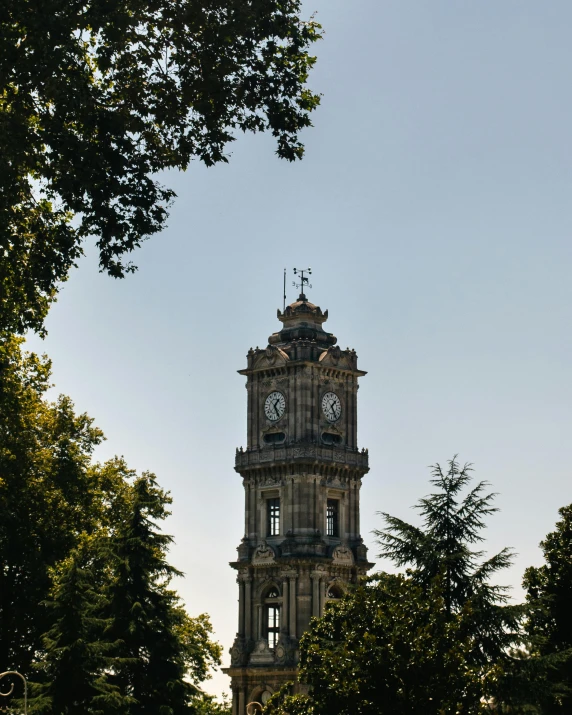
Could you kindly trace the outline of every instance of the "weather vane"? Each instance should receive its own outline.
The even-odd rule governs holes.
[[[311,268],[301,269],[293,268],[294,275],[300,276],[300,283],[293,282],[293,286],[301,289],[301,295],[304,295],[304,289],[307,285],[307,287],[312,288],[312,286],[309,282],[309,276],[312,272]],[[304,275],[306,273],[309,275]]]

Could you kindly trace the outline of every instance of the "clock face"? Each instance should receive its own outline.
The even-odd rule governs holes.
[[[336,422],[340,417],[342,408],[340,399],[334,392],[326,392],[322,398],[322,409],[326,418],[330,422]]]
[[[272,391],[267,397],[264,404],[264,411],[267,418],[272,421],[276,421],[285,413],[286,404],[284,395],[278,391]]]

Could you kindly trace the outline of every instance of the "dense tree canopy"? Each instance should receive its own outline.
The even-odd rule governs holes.
[[[494,667],[484,668],[470,664],[468,656],[472,648],[471,613],[468,607],[451,617],[447,617],[441,585],[435,582],[428,597],[412,579],[401,576],[384,574],[350,591],[320,619],[314,619],[300,642],[301,659],[300,680],[311,687],[308,695],[292,695],[282,692],[271,700],[266,711],[275,715],[438,715],[444,713],[488,713],[487,698],[488,681],[494,677]]]
[[[548,671],[547,677],[554,687],[552,696],[544,708],[547,715],[557,715],[572,712],[572,504],[559,509],[560,518],[554,531],[548,534],[541,545],[546,563],[539,567],[529,567],[525,573],[524,586],[527,591],[527,601],[529,608],[527,627],[534,648],[543,656],[553,661],[553,666]]]
[[[169,581],[178,572],[166,560],[171,537],[162,533],[159,526],[169,513],[170,496],[159,487],[153,474],[137,475],[118,457],[103,464],[93,463],[92,452],[104,437],[86,414],[77,415],[69,398],[62,396],[51,403],[45,394],[50,384],[50,360],[21,352],[22,339],[6,338],[0,342],[0,578],[0,671],[17,670],[25,674],[32,684],[32,710],[40,715],[62,715],[80,712],[95,715],[129,715],[160,710],[173,715],[225,711],[197,689],[220,658],[220,647],[211,640],[212,628],[206,614],[191,619]]]
[[[313,621],[300,643],[301,662],[300,681],[310,686],[308,694],[292,694],[286,689],[275,697],[267,711],[281,715],[321,715],[435,713],[532,713],[544,715],[543,706],[547,699],[546,675],[552,664],[532,651],[522,632],[524,609],[507,603],[507,590],[490,582],[492,577],[510,563],[511,553],[507,548],[489,559],[474,545],[484,541],[485,517],[496,511],[485,481],[471,486],[471,466],[461,467],[454,457],[445,471],[437,464],[432,469],[433,493],[416,503],[424,522],[418,527],[385,513],[385,529],[376,532],[384,556],[389,558],[399,567],[408,566],[406,576],[381,575],[350,590],[340,602],[329,607],[322,619]]]
[[[0,10],[0,244],[0,331],[42,330],[44,317],[58,286],[80,254],[85,236],[96,236],[101,268],[117,278],[133,268],[124,258],[146,238],[163,228],[173,192],[156,181],[156,172],[172,167],[185,169],[193,158],[210,165],[227,160],[225,148],[238,131],[270,131],[277,140],[277,155],[291,161],[303,155],[299,132],[311,124],[309,116],[320,100],[307,86],[308,73],[314,62],[308,48],[320,37],[318,24],[300,20],[301,0],[16,0],[4,0]]]
[[[50,383],[50,364],[48,360],[21,351],[21,339],[12,338],[0,342],[0,517],[0,666],[29,671],[30,664],[41,647],[41,636],[48,628],[46,609],[39,605],[47,596],[51,581],[49,569],[67,556],[76,545],[80,534],[92,532],[102,519],[104,509],[103,490],[110,500],[123,479],[122,465],[109,466],[103,473],[90,462],[93,449],[104,437],[86,414],[77,415],[69,398],[62,396],[52,402],[44,398]]]

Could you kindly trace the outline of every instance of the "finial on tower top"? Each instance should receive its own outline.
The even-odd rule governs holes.
[[[293,281],[293,286],[301,289],[299,300],[303,301],[307,300],[303,290],[305,286],[312,288],[312,286],[309,282],[309,276],[312,272],[311,268],[301,269],[293,268],[294,275],[299,275],[300,279],[300,282]],[[306,272],[308,275],[304,275]]]

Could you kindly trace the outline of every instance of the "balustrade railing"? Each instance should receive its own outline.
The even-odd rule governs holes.
[[[270,462],[291,461],[319,461],[342,464],[359,468],[367,471],[369,458],[367,450],[360,450],[337,446],[331,446],[311,443],[301,444],[277,445],[267,446],[260,448],[243,450],[242,448],[236,451],[235,466],[237,470]]]

